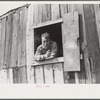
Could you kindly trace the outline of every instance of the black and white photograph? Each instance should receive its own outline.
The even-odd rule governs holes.
[[[66,88],[68,84],[69,85],[78,85],[83,84],[85,85],[100,84],[100,3],[75,3],[61,2],[57,3],[45,2],[24,2],[15,3],[9,2],[3,2],[5,3],[0,2],[0,85],[21,85],[32,85],[39,89],[42,88],[49,88],[53,86],[59,85],[58,90],[61,85],[64,85]]]

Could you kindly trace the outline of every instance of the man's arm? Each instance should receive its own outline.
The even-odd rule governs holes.
[[[55,41],[52,45],[51,50],[51,54],[49,58],[53,58],[57,57],[58,49],[57,43]]]
[[[41,48],[39,46],[36,51],[35,56],[34,58],[36,58],[33,60],[40,61],[45,59],[43,53],[42,55]]]

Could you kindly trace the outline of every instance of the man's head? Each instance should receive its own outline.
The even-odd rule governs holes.
[[[50,44],[50,34],[46,32],[44,33],[43,33],[41,37],[42,41],[42,44],[45,49],[48,49]]]

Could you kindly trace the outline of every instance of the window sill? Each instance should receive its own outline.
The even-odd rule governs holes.
[[[38,62],[34,61],[32,64],[32,66],[42,65],[49,64],[57,63],[64,62],[64,58],[62,57],[56,57],[58,58],[49,59],[44,61]]]

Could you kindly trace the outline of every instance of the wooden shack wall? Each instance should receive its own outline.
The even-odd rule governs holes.
[[[30,4],[32,5],[22,7],[16,10],[10,11],[12,12],[5,15],[0,18],[0,83],[44,83],[43,75],[44,72],[47,76],[45,79],[47,79],[47,84],[48,82],[53,83],[73,83],[77,82],[74,80],[78,80],[79,83],[84,83],[82,84],[91,83],[100,83],[100,32],[100,22],[100,8],[99,4],[94,4],[96,5],[90,4],[40,4]],[[43,66],[38,66],[32,67],[31,63],[33,59],[34,45],[34,32],[32,28],[33,25],[37,25],[37,24],[51,20],[55,20],[61,18],[66,13],[72,12],[74,11],[78,11],[79,13],[79,25],[80,45],[80,51],[84,58],[80,60],[81,64],[81,71],[79,72],[71,72],[63,71],[63,63],[51,64]],[[51,77],[55,76],[55,80],[49,76],[53,76]],[[46,84],[46,80],[45,81]]]
[[[27,7],[23,7],[16,10],[12,10],[14,11],[9,12],[3,16],[1,16],[0,21],[0,83],[26,83],[27,79],[26,70],[26,28],[27,22],[26,24],[27,20]]]
[[[84,83],[82,84],[89,83],[98,83],[100,82],[99,77],[99,69],[100,65],[99,61],[100,59],[99,44],[100,38],[99,33],[100,35],[99,28],[99,19],[100,8],[98,3],[98,5],[88,4],[89,5],[85,4],[40,4],[38,5],[31,5],[30,8],[29,13],[31,17],[29,25],[30,27],[37,24],[51,20],[55,20],[61,18],[66,13],[77,11],[79,12],[79,26],[80,44],[80,50],[81,54],[83,57],[84,58],[80,60],[81,66],[81,71],[79,72],[66,72],[62,70],[63,72],[64,77],[64,82],[67,83],[76,83],[77,80],[80,83]],[[33,71],[39,67],[31,67],[31,66],[29,63],[30,69],[33,68]],[[34,44],[33,47],[30,47],[30,50],[32,53],[32,50],[35,51],[32,48],[34,48]],[[31,46],[31,45],[34,40],[31,40],[31,42],[30,46]],[[31,53],[29,53],[28,53],[30,57],[31,60]],[[41,69],[44,67],[42,66],[40,66],[40,70]],[[34,37],[31,35],[30,33],[30,37]],[[29,75],[30,76],[29,81],[31,77],[31,76]],[[50,67],[51,65],[53,69],[53,67],[51,64]],[[39,78],[42,79],[43,77]],[[57,69],[58,71],[60,70],[58,69]],[[31,71],[27,72],[30,73],[30,72]],[[34,75],[36,74],[31,74]],[[42,76],[44,75],[39,75]],[[60,82],[60,77],[59,80]],[[42,69],[41,71],[43,71]],[[35,75],[34,77],[36,77]]]

